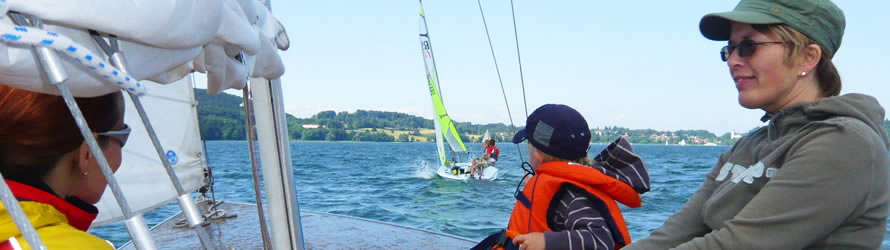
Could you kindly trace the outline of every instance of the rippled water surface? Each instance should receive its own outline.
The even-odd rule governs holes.
[[[520,168],[520,160],[517,145],[500,143],[501,156],[497,166],[501,171],[496,181],[470,180],[466,182],[444,180],[436,176],[436,149],[434,143],[313,142],[291,142],[291,148],[300,209],[353,216],[383,221],[452,234],[478,240],[506,226],[515,199],[511,197],[523,172]],[[644,160],[650,171],[652,190],[643,195],[643,207],[634,209],[622,206],[632,239],[640,239],[662,224],[667,217],[679,209],[698,187],[721,153],[728,150],[729,146],[696,146],[634,145],[634,149]],[[215,180],[216,199],[255,203],[255,199],[247,143],[242,141],[208,141],[206,147]],[[130,240],[123,225],[117,223],[89,229],[91,233],[120,245]],[[144,215],[151,227],[175,213],[179,209],[175,202],[156,211]],[[590,152],[595,155],[607,145],[592,145]],[[469,143],[470,149],[480,153],[479,143]],[[886,233],[883,248],[890,248],[887,238]],[[522,155],[527,155],[522,144]]]

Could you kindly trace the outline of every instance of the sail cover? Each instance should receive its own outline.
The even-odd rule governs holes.
[[[154,86],[151,93],[140,99],[165,152],[166,160],[170,162],[185,191],[192,192],[204,185],[204,169],[206,165],[197,116],[197,108],[192,85],[192,77],[188,76],[170,84]],[[122,163],[115,175],[132,211],[144,212],[167,204],[178,196],[132,102],[129,98],[123,98],[126,100],[125,123],[132,129],[128,142],[122,150]],[[110,189],[106,186],[106,190],[98,204],[99,214],[92,226],[103,225],[123,218],[122,213]]]
[[[93,56],[107,57],[89,35],[88,29],[117,36],[120,42],[120,49],[128,60],[130,75],[137,79],[165,83],[176,81],[192,71],[208,73],[208,93],[215,94],[227,88],[244,88],[249,77],[276,78],[283,74],[284,67],[277,51],[287,47],[287,37],[282,26],[272,15],[264,3],[258,0],[187,1],[175,0],[101,0],[79,1],[35,0],[0,0],[0,30],[4,30],[0,45],[0,82],[15,87],[43,93],[58,94],[57,89],[45,82],[37,65],[30,46],[11,43],[10,39],[19,35],[7,13],[13,11],[42,19],[44,23],[44,28],[28,28],[43,34],[51,33],[68,38],[89,50]],[[67,83],[73,94],[81,97],[102,95],[121,89],[104,81],[103,77],[93,73],[74,59],[62,56],[62,62],[69,76]]]
[[[437,132],[443,136],[447,142],[452,152],[466,152],[467,150],[459,136],[458,132],[455,127],[453,122],[447,113],[439,89],[437,72],[426,25],[425,18],[421,2],[420,13],[420,38],[429,88],[436,114],[434,121],[438,123]],[[440,159],[444,158],[444,152],[440,149],[439,151]]]

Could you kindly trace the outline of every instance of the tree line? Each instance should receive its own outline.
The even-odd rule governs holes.
[[[323,111],[308,118],[298,118],[286,114],[289,136],[291,140],[346,141],[411,142],[416,137],[422,137],[431,142],[436,136],[431,134],[421,134],[419,129],[434,129],[434,124],[432,120],[412,115],[397,112],[358,110],[352,113],[347,112]],[[242,98],[225,93],[210,97],[204,89],[195,89],[202,138],[206,140],[244,140],[246,136],[244,126],[244,111],[241,106]],[[676,144],[682,140],[689,144],[698,144],[711,143],[723,145],[731,145],[737,140],[730,137],[730,132],[719,136],[705,130],[693,130],[659,131],[651,129],[632,129],[614,126],[591,128],[592,143],[609,143],[622,136],[632,143],[645,144]],[[478,142],[484,132],[489,131],[492,137],[499,142],[512,140],[513,130],[510,126],[502,123],[492,124],[475,124],[455,121],[455,126],[464,142]],[[890,120],[884,120],[883,128],[890,134]],[[393,135],[395,131],[408,131],[397,136]],[[755,128],[742,134],[751,133]],[[523,127],[516,127],[516,132]]]

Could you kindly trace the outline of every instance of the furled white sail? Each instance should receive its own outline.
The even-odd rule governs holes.
[[[170,84],[154,86],[150,93],[140,99],[169,161],[185,190],[191,192],[204,185],[204,170],[206,164],[197,116],[197,103],[194,98],[194,93],[191,75]],[[142,212],[162,206],[175,199],[178,195],[157,154],[137,112],[129,98],[123,98],[126,100],[125,123],[133,130],[126,145],[122,150],[122,163],[115,175],[132,210]],[[100,212],[93,226],[107,224],[123,218],[122,212],[108,187],[97,205]]]
[[[276,50],[287,48],[287,38],[282,27],[261,1],[253,0],[193,1],[165,0],[101,0],[79,1],[31,0],[0,0],[0,26],[7,27],[8,33],[0,34],[0,40],[17,37],[15,26],[6,13],[10,11],[38,17],[44,21],[44,28],[28,28],[42,34],[49,32],[70,39],[100,57],[107,57],[89,35],[88,29],[117,36],[129,64],[129,73],[136,79],[166,83],[178,80],[193,71],[208,73],[208,92],[214,94],[228,88],[242,88],[250,77],[273,79],[283,74],[284,66]],[[58,95],[58,90],[45,82],[29,46],[16,45],[5,41],[0,44],[0,81],[13,87]],[[69,76],[67,83],[75,96],[96,96],[119,90],[117,86],[103,82],[103,77],[91,72],[71,58],[62,57],[62,61]]]

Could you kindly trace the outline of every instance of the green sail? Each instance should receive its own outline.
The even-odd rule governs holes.
[[[458,152],[467,152],[466,148],[459,135],[455,127],[453,122],[450,118],[445,109],[444,104],[437,90],[434,77],[428,77],[431,95],[436,113],[437,119],[440,126],[440,133],[445,137],[445,141],[449,143],[451,150]]]
[[[443,141],[447,141],[452,152],[466,152],[467,150],[446,110],[441,96],[438,90],[438,78],[430,41],[427,30],[425,18],[423,11],[422,2],[420,4],[420,39],[424,60],[428,84],[434,108],[436,112],[436,116],[433,120],[435,125],[436,132],[437,147],[440,163],[444,165],[446,159],[445,156]]]

